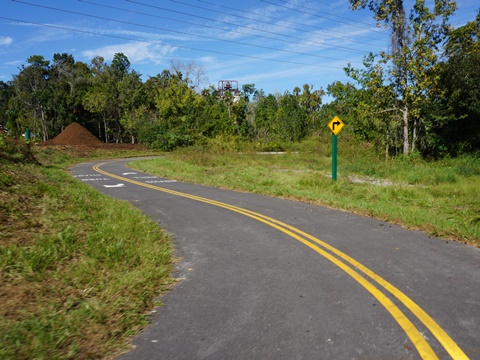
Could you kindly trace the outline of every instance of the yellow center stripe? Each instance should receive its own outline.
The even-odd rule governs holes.
[[[412,312],[430,331],[454,360],[468,360],[467,356],[455,342],[430,316],[405,294],[380,276],[343,252],[315,237],[296,228],[272,218],[252,211],[217,201],[148,184],[109,173],[99,168],[105,163],[93,166],[94,170],[102,174],[137,185],[178,196],[202,202],[227,209],[257,220],[281,231],[312,249],[336,265],[353,278],[377,299],[394,318],[410,339],[423,359],[438,359],[438,357],[422,335],[414,325],[398,307],[383,293],[374,285],[352,268],[340,260],[340,258],[364,274],[390,293]],[[332,255],[335,254],[338,258]],[[319,245],[325,249],[320,248]]]

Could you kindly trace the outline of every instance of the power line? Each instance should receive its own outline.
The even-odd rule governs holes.
[[[271,19],[289,23],[302,26],[303,27],[307,27],[322,31],[326,29],[320,27],[307,24],[293,21],[291,20],[287,20],[271,16],[261,15],[263,17]],[[239,11],[243,13],[248,13],[257,16],[261,16],[252,12],[246,12],[242,9],[234,8],[222,5],[216,4],[216,3],[204,0],[196,0],[199,2],[211,5],[218,7],[236,11]],[[340,23],[366,30],[371,30],[371,26],[369,28],[353,25],[350,23],[341,22],[339,21],[335,21],[336,23]],[[372,40],[372,38],[367,36],[359,35],[355,36]],[[309,30],[303,30],[302,31],[313,32],[315,31]],[[298,28],[288,27],[286,28],[290,28],[298,30]],[[278,24],[272,24],[274,25],[279,26]],[[354,23],[356,21],[350,20]],[[338,38],[341,39],[348,40],[343,38]],[[338,16],[336,17],[343,18]],[[271,24],[273,23],[266,23]],[[336,15],[331,15],[334,16]],[[332,19],[327,19],[330,20]],[[286,26],[281,26],[284,27]]]
[[[265,46],[246,43],[238,42],[240,41],[229,40],[214,38],[209,36],[201,35],[194,34],[181,31],[167,29],[141,24],[125,21],[94,15],[59,8],[36,4],[31,3],[19,0],[12,0],[15,2],[21,3],[26,5],[38,7],[61,12],[69,13],[77,15],[90,17],[102,20],[110,21],[119,23],[141,27],[158,30],[176,33],[184,35],[192,36],[231,43],[245,46],[249,46],[263,49],[282,52],[311,57],[342,61],[347,61],[349,60],[325,56],[312,54],[304,53],[288,50],[284,50]],[[360,63],[362,62],[356,61],[350,61]]]
[[[137,14],[150,17],[158,18],[181,23],[202,27],[209,28],[213,29],[217,31],[220,30],[226,32],[233,32],[238,33],[244,35],[248,35],[246,33],[234,30],[230,30],[220,29],[216,27],[203,24],[199,24],[182,20],[174,19],[167,17],[141,12],[136,11],[129,9],[120,8],[108,5],[101,4],[86,0],[78,0],[78,1],[89,4],[110,9],[112,9],[130,13]],[[315,43],[330,46],[334,46],[335,50],[353,52],[357,53],[366,54],[366,51],[347,48],[340,46],[333,45],[328,43],[321,43],[317,42]],[[278,39],[270,37],[259,35],[255,35],[255,37],[260,38],[264,38],[270,40],[278,40]],[[317,48],[319,45],[314,45],[302,44],[308,47]],[[282,41],[298,45],[298,43],[296,42],[282,40]],[[224,41],[228,41],[230,40],[217,39]],[[307,42],[313,42],[308,40],[304,40]],[[194,34],[196,36],[200,36],[195,34]],[[248,44],[252,46],[254,45]]]
[[[238,18],[261,23],[264,24],[268,24],[273,26],[280,27],[288,29],[292,29],[298,32],[298,28],[293,27],[280,24],[277,24],[269,22],[261,21],[249,18],[241,15],[237,15],[221,11],[211,9],[191,4],[182,1],[176,0],[169,0],[172,2],[184,5],[191,7],[209,11],[217,13],[224,15],[233,16]],[[362,44],[371,46],[371,44],[355,41],[348,39],[343,38],[330,35],[325,35],[330,38],[343,40],[345,41],[354,42],[358,44]],[[312,33],[314,31],[306,31]],[[284,35],[276,33],[278,35]],[[256,27],[255,29],[259,30]],[[323,30],[325,29],[320,29]]]
[[[349,23],[347,23],[336,20],[336,22],[363,29],[372,30],[370,24],[365,23],[345,17],[322,11],[310,7],[298,5],[294,8],[287,6],[277,4],[267,0],[259,0],[261,1],[275,6],[280,7],[291,10],[301,13],[313,16],[317,16],[321,17],[325,19],[331,20],[331,18],[321,16],[312,13],[299,10],[297,8],[302,8],[315,11],[316,13],[320,13],[324,14],[349,21]],[[368,28],[350,24],[353,23],[363,24],[369,26]],[[290,5],[289,1],[281,0],[277,1]],[[374,29],[377,30],[377,28]]]
[[[16,19],[0,16],[0,19],[44,27],[57,29],[81,33],[92,35],[112,38],[150,44],[174,47],[189,50],[211,53],[236,57],[247,58],[263,61],[268,61],[287,64],[313,67],[337,69],[338,71],[338,67],[325,65],[311,64],[292,61],[275,59],[242,54],[231,53],[213,50],[202,49],[180,45],[173,45],[156,41],[141,40],[123,36],[102,33],[98,33],[91,31],[48,24],[40,23],[18,19]]]
[[[197,26],[207,28],[213,29],[218,31],[219,30],[226,32],[231,32],[240,34],[244,35],[248,35],[247,33],[235,30],[229,30],[221,29],[216,27],[203,24],[200,24],[183,20],[180,20],[162,16],[152,14],[148,13],[140,12],[129,9],[125,9],[107,5],[97,3],[85,0],[77,0],[84,3],[85,3],[102,7],[112,9],[123,11],[130,13],[156,18],[163,19],[175,22]],[[260,35],[256,35],[256,37],[271,40],[279,40],[275,38]],[[163,10],[178,13],[178,11],[161,8]],[[287,41],[285,42],[296,43],[296,42]],[[312,45],[305,45],[311,47],[315,47]],[[350,51],[355,51],[354,49]]]
[[[147,7],[180,14],[192,17],[229,25],[230,26],[235,26],[243,28],[250,30],[255,30],[264,33],[273,34],[273,35],[285,37],[297,40],[306,41],[322,45],[326,44],[317,41],[311,40],[306,40],[302,38],[290,35],[282,34],[270,31],[249,26],[242,25],[206,17],[192,14],[180,11],[168,9],[166,8],[154,5],[148,4],[133,0],[125,0],[125,1]],[[351,50],[353,49],[335,45],[335,47]],[[357,52],[367,53],[366,51],[362,51],[354,50]],[[296,44],[299,44],[296,42],[289,41]],[[365,44],[370,46],[372,44]]]

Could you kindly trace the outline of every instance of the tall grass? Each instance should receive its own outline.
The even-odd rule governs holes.
[[[152,308],[158,296],[170,283],[171,257],[171,245],[169,237],[154,222],[126,203],[102,195],[88,186],[74,179],[65,172],[64,165],[76,161],[75,155],[49,149],[43,154],[37,154],[44,166],[27,163],[11,163],[4,161],[0,177],[0,318],[0,359],[81,359],[104,358],[127,346],[127,339],[147,324],[147,311]]]
[[[420,229],[430,234],[480,245],[480,158],[467,156],[454,159],[450,158],[434,161],[426,161],[416,156],[404,158],[392,158],[387,161],[366,144],[358,143],[349,137],[339,138],[338,181],[331,180],[331,145],[328,138],[309,139],[302,144],[284,145],[289,150],[283,154],[266,154],[254,152],[214,151],[207,149],[181,150],[161,158],[139,162],[131,166],[167,177],[214,186],[295,199],[346,210],[400,224],[413,229]]]

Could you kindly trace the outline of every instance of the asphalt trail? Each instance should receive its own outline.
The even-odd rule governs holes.
[[[172,234],[178,261],[174,275],[180,280],[174,289],[163,297],[164,306],[156,309],[151,325],[134,340],[135,349],[119,359],[436,359],[480,359],[480,250],[460,243],[435,238],[373,219],[302,203],[184,183],[151,175],[125,167],[128,159],[99,163],[83,163],[71,169],[72,175],[106,194],[128,201],[151,217]]]

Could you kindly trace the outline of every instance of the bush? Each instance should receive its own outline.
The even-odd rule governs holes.
[[[148,126],[144,126],[139,133],[139,139],[140,143],[141,143],[149,148],[164,151],[172,151],[180,147],[184,147],[193,145],[194,141],[193,137],[187,134],[183,134],[181,130],[167,130],[164,126],[160,125],[152,125]]]
[[[33,152],[30,141],[23,141],[15,139],[14,138],[3,133],[0,133],[0,162],[27,163],[32,163],[39,164]]]
[[[206,148],[215,152],[228,152],[243,151],[248,148],[247,144],[244,139],[238,136],[227,134],[220,134],[213,138],[208,138],[206,142]]]
[[[272,141],[270,142],[260,142],[256,144],[256,148],[258,151],[265,152],[284,152],[285,150],[285,146],[279,142],[276,142]]]
[[[157,135],[155,140],[148,146],[153,149],[157,149],[163,151],[172,151],[180,147],[185,147],[190,146],[194,143],[193,138],[189,135],[179,135],[172,133],[168,133],[164,135],[160,134]]]

